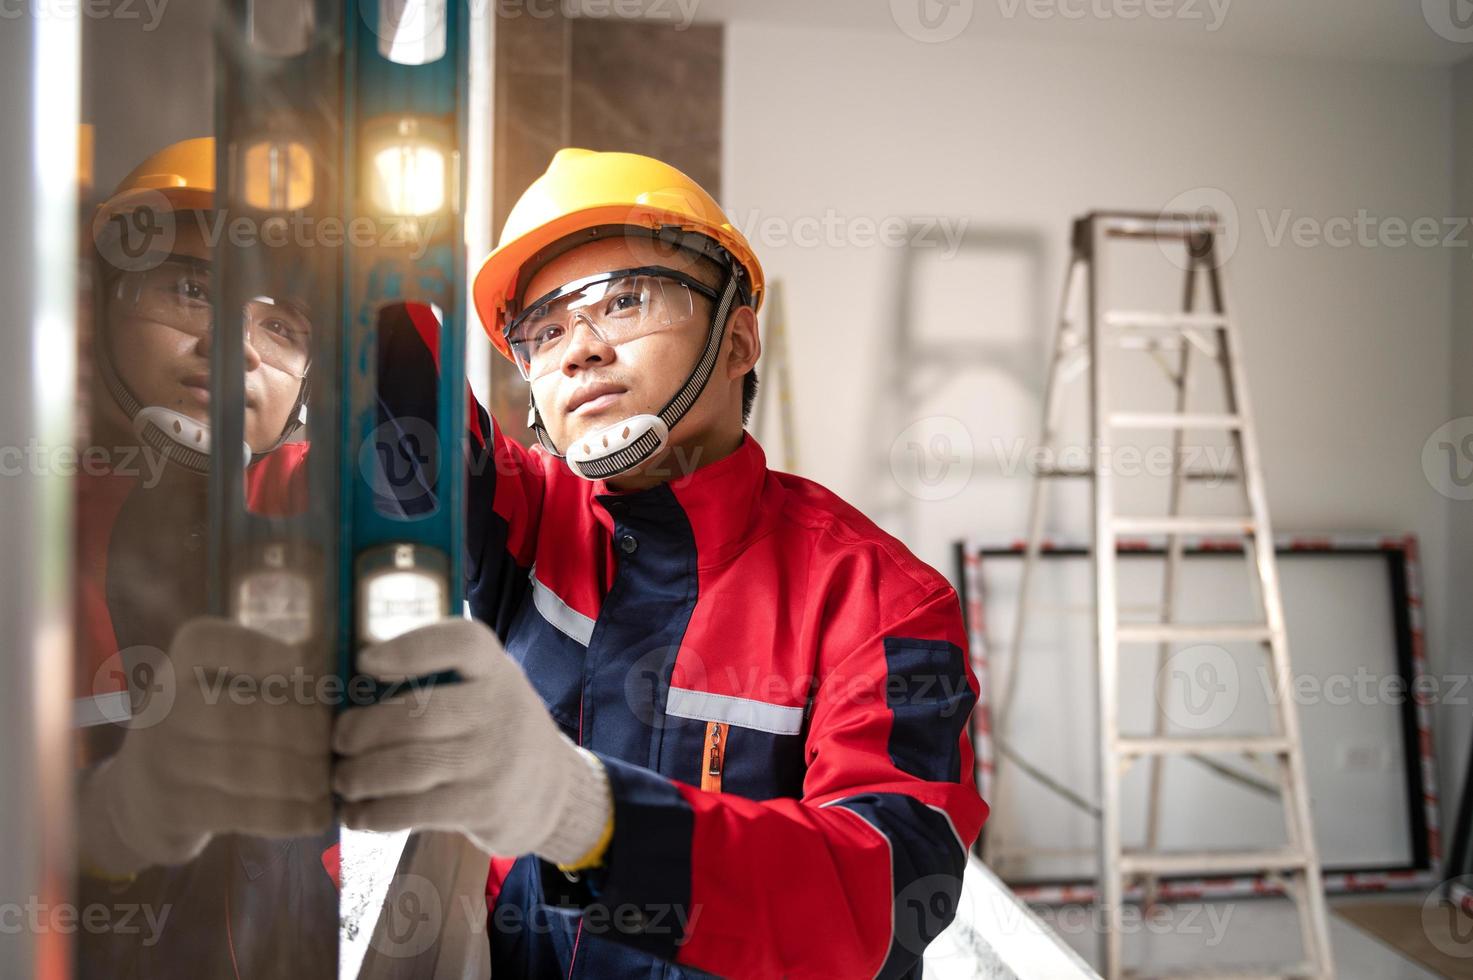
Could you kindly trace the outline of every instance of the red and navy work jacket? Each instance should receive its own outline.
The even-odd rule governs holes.
[[[762,450],[749,434],[735,453],[651,489],[624,493],[578,478],[553,456],[502,437],[480,414],[472,426],[467,571],[471,612],[496,630],[567,735],[599,756],[608,770],[615,810],[614,834],[601,868],[571,876],[532,856],[493,859],[487,890],[493,973],[497,976],[595,978],[919,977],[921,952],[955,915],[967,853],[988,812],[975,788],[967,719],[979,693],[968,660],[958,597],[947,581],[852,507],[813,482],[767,469]]]

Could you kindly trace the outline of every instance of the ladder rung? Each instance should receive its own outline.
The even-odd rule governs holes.
[[[1127,969],[1122,973],[1129,980],[1315,980],[1322,976],[1312,964],[1301,963],[1284,966],[1254,965],[1204,965],[1182,968],[1174,968],[1161,972]]]
[[[1285,871],[1301,869],[1307,864],[1303,852],[1288,848],[1265,850],[1217,851],[1156,851],[1124,850],[1120,857],[1121,872],[1128,875],[1149,874],[1168,876],[1195,875],[1223,875],[1267,871]]]
[[[1117,237],[1166,238],[1183,238],[1220,230],[1221,226],[1215,217],[1164,213],[1159,215],[1098,212],[1090,215],[1091,219],[1099,221],[1105,234]]]
[[[1117,743],[1119,754],[1127,757],[1163,755],[1229,753],[1243,753],[1280,755],[1290,752],[1290,740],[1281,736],[1179,736],[1146,737],[1120,737]]]
[[[1203,413],[1173,413],[1117,412],[1109,416],[1110,425],[1117,428],[1152,429],[1233,429],[1242,427],[1242,417],[1235,414]]]
[[[1035,474],[1041,478],[1091,478],[1095,474],[1089,466],[1058,466],[1056,467],[1042,467]]]
[[[1040,467],[1035,474],[1038,478],[1053,479],[1088,479],[1094,476],[1093,470],[1087,466],[1056,466],[1054,467]],[[1239,474],[1232,470],[1223,471],[1197,467],[1181,470],[1182,478],[1189,481],[1199,481],[1234,482],[1239,479]]]
[[[1167,313],[1152,311],[1113,310],[1105,312],[1103,319],[1106,326],[1123,330],[1174,330],[1217,329],[1226,327],[1227,319],[1223,315],[1200,313]]]
[[[1177,337],[1164,337],[1124,332],[1111,337],[1107,341],[1111,347],[1122,350],[1135,351],[1179,352],[1184,346],[1182,339]]]
[[[1202,481],[1235,482],[1241,478],[1236,470],[1228,470],[1222,471],[1203,468],[1190,468],[1182,471],[1182,477],[1189,481]]]
[[[1117,635],[1121,643],[1190,642],[1269,642],[1273,637],[1273,631],[1265,625],[1251,624],[1141,624],[1118,624]]]
[[[1248,535],[1256,532],[1257,522],[1251,517],[1116,517],[1110,523],[1117,534],[1159,534]]]

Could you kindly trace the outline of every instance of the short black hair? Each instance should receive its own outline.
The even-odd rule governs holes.
[[[753,366],[742,379],[742,391],[741,420],[743,427],[748,425],[754,407],[759,385],[757,370]],[[696,277],[719,289],[731,273],[706,255],[695,256],[695,266],[705,272],[705,276]],[[746,294],[744,289],[739,289],[737,298],[727,316],[741,306],[752,306],[751,302],[745,299]]]

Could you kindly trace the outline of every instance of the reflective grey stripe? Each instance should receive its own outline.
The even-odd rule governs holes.
[[[586,647],[590,640],[595,624],[593,619],[574,610],[550,589],[537,579],[535,565],[530,573],[535,607],[545,620],[558,630]]]
[[[801,730],[804,711],[803,706],[789,706],[707,692],[671,687],[668,692],[666,711],[668,715],[696,720],[721,722],[781,735],[797,735]]]
[[[74,728],[90,727],[102,724],[119,724],[131,719],[131,699],[128,691],[117,691],[88,698],[79,698],[74,700]]]

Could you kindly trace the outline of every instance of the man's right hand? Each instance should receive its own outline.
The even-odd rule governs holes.
[[[146,725],[136,721],[117,753],[83,775],[79,791],[81,844],[84,869],[108,877],[125,877],[153,865],[180,864],[198,855],[217,832],[281,838],[307,836],[325,831],[332,821],[330,758],[332,706],[316,695],[316,684],[297,682],[304,652],[257,631],[217,618],[198,618],[178,629],[169,653],[164,684],[172,684],[173,702],[160,720]]]

